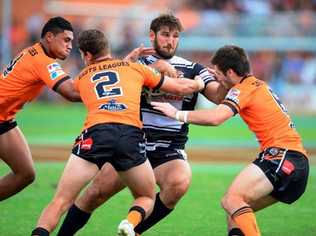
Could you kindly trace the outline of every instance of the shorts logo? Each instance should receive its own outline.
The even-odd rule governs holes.
[[[233,88],[229,90],[228,94],[227,94],[225,99],[230,100],[236,103],[237,105],[239,102],[238,96],[240,95],[240,90],[236,89],[237,88]]]
[[[116,103],[118,102],[114,99],[111,99],[108,103],[100,105],[99,108],[100,110],[117,111],[123,111],[127,109],[127,106],[125,104],[121,103]]]
[[[85,150],[90,150],[93,144],[93,139],[91,138],[87,138],[89,139],[86,139],[81,142],[80,149]]]
[[[290,162],[291,161],[285,160],[281,167],[282,171],[288,175],[289,175],[295,170],[295,166]]]
[[[65,73],[59,64],[60,63],[55,62],[50,64],[47,67],[48,71],[50,75],[50,78],[53,80],[64,74],[65,74]]]

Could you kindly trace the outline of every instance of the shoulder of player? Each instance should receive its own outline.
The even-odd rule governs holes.
[[[173,56],[172,58],[167,61],[174,66],[181,67],[192,68],[198,63],[193,62],[182,57],[177,56]]]
[[[237,84],[235,87],[241,88],[245,88],[251,90],[256,90],[265,86],[267,86],[267,84],[263,81],[251,75],[242,80],[241,83]]]

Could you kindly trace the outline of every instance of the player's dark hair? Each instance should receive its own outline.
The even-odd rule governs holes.
[[[247,55],[243,49],[237,46],[231,45],[227,45],[223,47],[222,47],[216,51],[215,55],[213,56],[211,60],[212,64],[217,66],[225,75],[228,70],[228,69],[232,69],[237,75],[242,77],[248,75],[250,72],[250,66],[249,61]]]
[[[182,24],[178,18],[171,14],[163,14],[152,20],[150,27],[150,31],[151,30],[155,33],[157,33],[161,28],[162,27],[166,26],[171,30],[179,30],[179,32],[182,32],[183,30]]]
[[[102,55],[109,53],[109,42],[105,35],[100,31],[96,29],[89,29],[91,30],[86,30],[81,32],[78,37],[78,45],[80,49],[83,53],[89,52],[90,53],[96,58]]]
[[[42,37],[43,39],[47,32],[51,32],[55,35],[63,32],[66,30],[74,32],[72,26],[70,22],[63,18],[58,16],[59,17],[54,17],[49,19],[44,26],[41,33],[41,39]]]

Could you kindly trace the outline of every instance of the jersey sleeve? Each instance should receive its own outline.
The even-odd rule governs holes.
[[[146,65],[141,64],[137,64],[139,70],[143,76],[144,78],[144,86],[154,89],[158,89],[162,85],[164,78],[162,74],[158,71]]]
[[[207,68],[200,64],[196,63],[194,66],[194,74],[200,76],[202,79],[205,85],[205,88],[207,84],[211,82],[216,81],[215,77],[207,70]]]
[[[53,90],[56,90],[60,84],[66,80],[70,79],[70,76],[66,74],[59,63],[53,59],[47,58],[45,58],[41,57],[43,58],[38,59],[36,64],[36,68],[35,69],[37,73],[39,78],[50,88]]]
[[[223,104],[224,104],[231,108],[235,115],[236,114],[240,112],[240,111],[246,107],[251,98],[252,91],[251,88],[244,87],[240,86],[233,86],[228,92],[225,98],[222,103]]]

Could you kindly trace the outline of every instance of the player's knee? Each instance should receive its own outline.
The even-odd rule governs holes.
[[[183,176],[183,177],[176,178],[169,181],[168,182],[164,188],[162,188],[162,195],[167,195],[170,197],[166,197],[165,202],[166,205],[173,206],[178,202],[187,191],[190,185],[191,181],[191,179]],[[163,193],[167,191],[168,193],[165,194]]]
[[[243,205],[245,201],[243,196],[239,194],[230,193],[226,193],[222,198],[221,200],[221,204],[222,208],[223,208],[228,212],[232,211],[230,210],[235,208],[241,206],[239,205]]]

